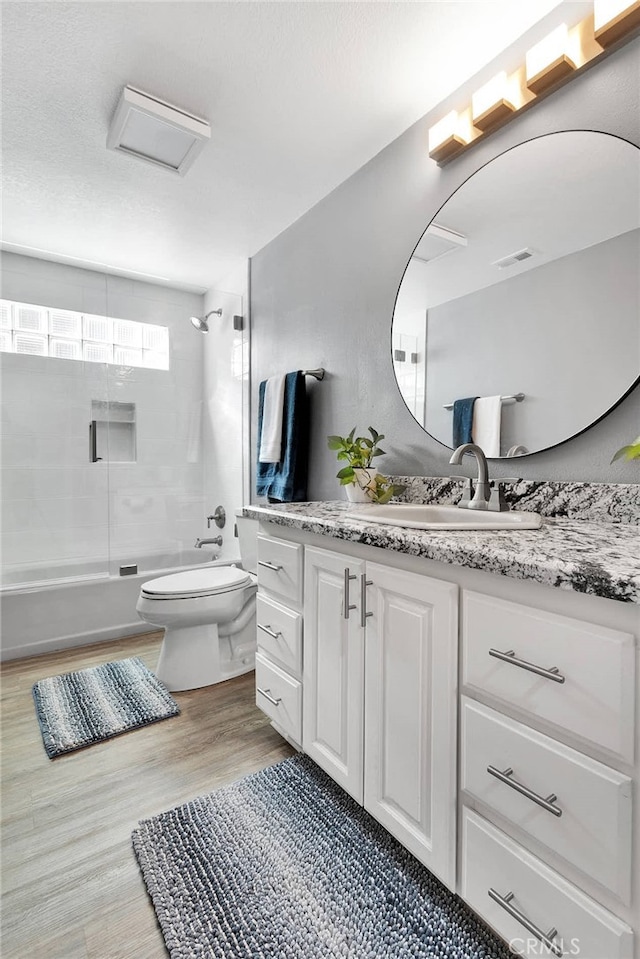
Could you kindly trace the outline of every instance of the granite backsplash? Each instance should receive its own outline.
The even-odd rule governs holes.
[[[613,484],[521,480],[515,484],[505,486],[505,498],[512,509],[536,512],[544,516],[598,522],[640,525],[640,484]],[[406,486],[405,492],[396,499],[400,501],[419,503],[457,504],[462,494],[462,482],[441,477],[392,476],[394,482]]]

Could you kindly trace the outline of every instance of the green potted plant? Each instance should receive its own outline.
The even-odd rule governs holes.
[[[374,458],[386,453],[378,444],[385,437],[369,426],[370,437],[355,436],[355,426],[346,437],[335,435],[328,436],[328,448],[336,452],[338,460],[348,463],[336,473],[341,485],[345,487],[346,494],[349,501],[366,503],[370,502],[385,503],[403,491],[405,487],[394,484],[386,477],[379,473],[377,468],[371,465]]]

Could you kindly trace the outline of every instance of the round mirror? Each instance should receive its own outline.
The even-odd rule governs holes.
[[[640,371],[640,150],[624,139],[593,131],[566,131],[530,140],[504,153],[476,172],[448,199],[425,230],[407,266],[397,296],[392,325],[393,362],[399,389],[411,413],[432,437],[451,448],[473,440],[491,457],[523,455],[554,447],[588,428],[610,411],[637,384]]]

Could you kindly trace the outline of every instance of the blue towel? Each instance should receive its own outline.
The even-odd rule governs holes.
[[[299,371],[288,373],[285,379],[282,445],[281,459],[279,463],[260,463],[259,455],[266,381],[260,383],[259,394],[257,441],[258,453],[256,491],[258,496],[267,496],[270,502],[301,502],[307,500],[307,492],[309,425],[308,402],[304,375]]]
[[[453,408],[453,447],[456,448],[464,444],[473,442],[472,437],[473,410],[475,401],[479,397],[469,397],[460,399],[454,401]]]

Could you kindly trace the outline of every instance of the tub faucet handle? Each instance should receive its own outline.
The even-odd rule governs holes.
[[[215,522],[216,526],[221,529],[225,526],[226,520],[226,514],[222,505],[218,505],[213,514],[207,516],[207,525],[209,529],[211,526],[211,521]]]

